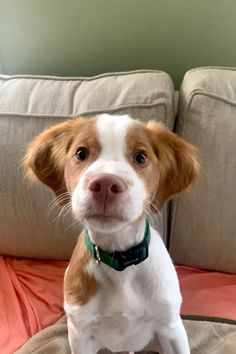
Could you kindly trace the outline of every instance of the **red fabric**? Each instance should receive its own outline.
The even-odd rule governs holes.
[[[0,349],[0,353],[11,354],[25,342],[34,334],[43,328],[53,323],[63,315],[63,281],[64,273],[68,263],[64,261],[43,261],[8,258],[0,257]],[[236,320],[236,275],[205,271],[177,265],[176,269],[179,277],[181,290],[183,297],[183,305],[181,311],[182,315],[197,315],[219,317]]]
[[[181,311],[181,315],[192,315],[218,317],[229,319],[236,320],[236,275],[229,274],[211,271],[207,271],[181,266],[177,266],[176,268],[179,278],[181,291],[183,298],[183,303]]]
[[[40,261],[0,257],[0,346],[0,353],[11,354],[34,334],[43,328],[53,323],[60,318],[63,312],[63,281],[64,273],[68,263],[64,261]]]

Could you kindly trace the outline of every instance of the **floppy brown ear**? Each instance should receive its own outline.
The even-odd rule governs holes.
[[[29,145],[23,161],[23,165],[26,171],[26,175],[32,178],[36,176],[40,181],[50,187],[55,193],[57,197],[61,194],[67,191],[64,176],[65,156],[72,142],[72,136],[71,131],[74,123],[80,119],[73,120],[70,120],[52,127],[43,132],[34,139]]]
[[[163,125],[153,121],[149,121],[147,127],[152,145],[159,162],[160,178],[157,194],[154,198],[153,203],[160,209],[166,201],[176,194],[177,194],[192,186],[196,179],[199,173],[199,164],[197,158],[197,149],[192,145],[186,142],[175,134],[171,132]]]

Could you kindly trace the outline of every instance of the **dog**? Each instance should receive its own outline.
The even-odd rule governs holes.
[[[190,354],[187,336],[180,315],[180,309],[182,300],[175,268],[160,236],[149,224],[146,216],[152,211],[159,211],[166,202],[176,195],[192,186],[198,175],[199,167],[196,148],[168,130],[163,124],[153,121],[146,123],[132,119],[128,115],[116,116],[103,114],[87,118],[83,117],[71,119],[49,128],[34,139],[29,146],[24,161],[27,172],[52,189],[62,206],[69,201],[74,216],[79,222],[83,222],[84,230],[80,236],[65,274],[64,285],[64,308],[67,315],[69,343],[73,354],[96,354],[102,347],[114,351],[142,351],[156,336],[165,354]]]

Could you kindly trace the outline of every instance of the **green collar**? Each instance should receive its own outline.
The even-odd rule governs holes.
[[[88,233],[87,229],[84,229],[84,240],[87,247],[91,255],[95,258],[98,265],[102,262],[116,270],[121,271],[128,267],[132,265],[136,265],[144,261],[148,256],[148,249],[150,242],[150,229],[148,221],[146,221],[145,233],[142,241],[138,245],[134,246],[129,249],[125,251],[117,251],[109,253],[101,249],[96,245],[91,242]]]

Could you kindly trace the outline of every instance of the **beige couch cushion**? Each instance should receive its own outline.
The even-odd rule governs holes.
[[[216,68],[203,68],[189,71],[185,76],[180,92],[180,106],[177,127],[177,132],[186,139],[198,147],[201,166],[201,174],[198,182],[192,192],[181,196],[173,205],[173,213],[170,250],[173,257],[177,263],[197,267],[236,273],[236,137],[236,69]]]
[[[50,190],[41,185],[30,186],[28,182],[23,181],[23,175],[20,163],[27,145],[32,138],[47,127],[70,117],[85,114],[108,112],[115,114],[129,114],[135,118],[140,118],[144,120],[155,119],[162,121],[171,129],[173,128],[175,113],[175,96],[172,82],[168,74],[158,71],[136,71],[125,73],[118,73],[102,75],[91,78],[65,78],[18,76],[0,76],[0,190],[1,196],[0,219],[0,254],[24,257],[61,259],[69,258],[79,232],[77,227],[64,211],[60,213],[60,208],[48,207],[54,196]],[[165,234],[165,222],[163,222],[163,233]]]

